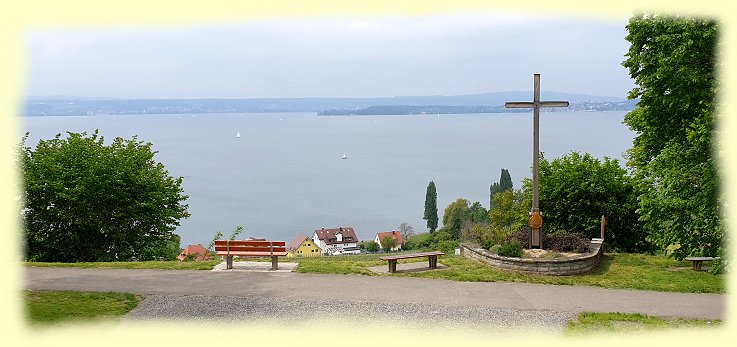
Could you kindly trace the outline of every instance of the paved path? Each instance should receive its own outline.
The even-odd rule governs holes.
[[[291,300],[305,302],[313,300],[327,300],[346,303],[357,302],[417,305],[439,305],[452,308],[504,309],[558,312],[572,314],[584,311],[638,313],[649,315],[712,319],[724,319],[727,295],[675,293],[608,289],[577,286],[565,286],[496,282],[492,283],[458,282],[445,280],[376,276],[251,272],[214,272],[208,271],[48,268],[25,267],[24,288],[35,290],[115,291],[148,294],[164,294],[184,296],[239,297],[259,299]]]

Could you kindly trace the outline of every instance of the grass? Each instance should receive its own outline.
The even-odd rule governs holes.
[[[23,295],[28,321],[34,326],[40,326],[59,325],[63,323],[84,322],[117,319],[121,317],[137,306],[141,298],[136,295],[127,293],[101,292],[50,291],[33,291],[25,290]]]
[[[399,276],[443,279],[458,281],[481,282],[495,282],[499,281],[564,285],[578,285],[608,288],[694,293],[725,293],[725,275],[713,275],[706,272],[692,271],[690,262],[678,261],[659,255],[608,253],[603,256],[602,262],[595,271],[587,274],[566,276],[549,276],[508,271],[495,269],[477,261],[454,255],[447,255],[439,258],[439,262],[449,267],[443,270],[397,274],[390,276]],[[367,269],[374,266],[387,266],[386,261],[379,260],[380,254],[342,256],[281,258],[280,262],[299,262],[296,272],[305,273],[378,275]],[[201,262],[155,261],[145,262],[77,263],[23,263],[28,266],[147,269],[164,269],[211,270],[219,260]],[[399,261],[400,263],[426,261],[426,257]],[[270,258],[245,258],[244,260],[270,261]]]
[[[708,328],[721,326],[722,320],[685,319],[683,318],[674,318],[672,319],[648,316],[637,314],[609,313],[597,313],[585,312],[578,315],[577,320],[568,322],[564,334],[570,336],[609,333],[621,334],[626,333],[661,331],[663,330],[681,328]]]
[[[602,262],[595,271],[587,274],[566,276],[548,276],[500,270],[489,267],[477,261],[457,256],[442,256],[439,261],[451,268],[440,271],[433,271],[399,275],[404,276],[438,278],[462,281],[483,282],[493,282],[497,281],[568,285],[579,285],[609,288],[647,290],[673,292],[708,293],[725,293],[725,280],[724,275],[714,275],[704,272],[693,272],[688,262],[680,262],[660,256],[654,256],[638,254],[625,254],[613,253],[604,255]]]

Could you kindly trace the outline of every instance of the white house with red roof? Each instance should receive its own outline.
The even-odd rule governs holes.
[[[379,232],[376,234],[374,242],[376,242],[381,248],[381,241],[386,237],[393,238],[396,242],[396,246],[392,247],[390,251],[396,251],[401,250],[404,241],[400,232],[398,231],[391,231],[387,232]]]
[[[358,245],[359,240],[353,228],[351,227],[339,227],[337,228],[327,229],[323,228],[316,230],[313,234],[312,238],[315,244],[322,250],[324,254],[331,255],[354,254],[360,254],[360,248]]]

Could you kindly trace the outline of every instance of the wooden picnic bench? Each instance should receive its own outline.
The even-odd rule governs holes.
[[[272,263],[271,270],[278,270],[278,256],[287,256],[286,245],[286,241],[243,240],[215,240],[215,254],[226,257],[226,269],[232,269],[233,256],[248,257],[271,257]]]
[[[404,254],[380,257],[381,260],[388,260],[389,273],[395,273],[396,271],[397,260],[421,257],[428,257],[429,265],[431,269],[437,268],[437,257],[441,255],[445,255],[445,253],[438,251],[431,251],[433,252],[414,253],[408,254]]]
[[[690,261],[693,263],[693,270],[696,271],[701,271],[702,267],[702,263],[705,261],[712,261],[716,259],[719,259],[719,257],[686,257],[685,260]]]

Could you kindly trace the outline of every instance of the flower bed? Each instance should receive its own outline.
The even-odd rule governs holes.
[[[547,275],[570,275],[586,273],[595,269],[600,262],[603,254],[602,249],[603,240],[599,239],[592,239],[590,246],[591,251],[584,254],[575,255],[558,258],[549,258],[537,257],[525,258],[507,257],[494,254],[476,245],[468,244],[461,244],[460,249],[462,255],[468,258],[475,259],[488,264],[493,267],[508,270],[536,273]]]

